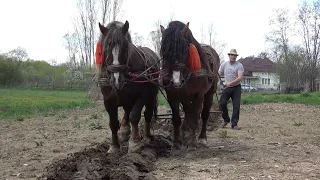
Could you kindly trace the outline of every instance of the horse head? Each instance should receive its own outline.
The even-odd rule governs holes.
[[[189,73],[188,68],[188,49],[190,41],[188,37],[188,33],[190,32],[189,27],[189,23],[185,24],[179,21],[171,21],[166,29],[161,25],[160,25],[162,36],[161,46],[160,53],[163,59],[162,68],[167,70],[171,77],[171,79],[164,79],[163,82],[165,84],[172,83],[176,88],[182,87],[186,80],[188,73]]]
[[[117,89],[121,89],[124,85],[125,81],[124,75],[128,69],[129,45],[132,42],[130,33],[128,32],[129,28],[129,22],[127,21],[123,24],[122,22],[116,21],[111,22],[105,27],[99,23],[99,27],[103,37],[102,44],[102,51],[104,59],[103,60],[103,66],[107,68],[107,75],[110,79],[110,83]]]

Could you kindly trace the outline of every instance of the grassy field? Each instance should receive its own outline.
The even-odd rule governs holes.
[[[249,104],[270,103],[296,103],[308,105],[320,105],[320,92],[307,93],[295,94],[289,94],[271,93],[267,93],[255,92],[253,93],[243,93],[242,96],[242,104]],[[166,100],[163,96],[159,94],[159,105],[166,105],[168,104]],[[214,96],[213,101],[215,104],[217,101],[216,96]],[[220,99],[220,95],[218,95],[219,100]]]
[[[83,108],[93,106],[93,103],[87,99],[85,91],[47,91],[24,89],[0,89],[0,119],[9,119],[24,120],[22,119],[38,115],[42,115],[47,116],[54,115],[57,110],[76,108],[76,107]],[[291,94],[267,93],[255,92],[257,93],[242,93],[242,104],[250,104],[267,103],[269,102],[274,103],[297,103],[309,105],[320,105],[320,92],[311,93]],[[168,105],[166,100],[159,92],[159,105]],[[216,102],[216,96],[214,96],[213,101]],[[220,98],[220,95],[217,97]]]
[[[258,93],[244,93],[242,96],[242,104],[249,104],[268,103],[293,103],[309,105],[320,105],[320,92],[307,93],[295,94],[290,94],[270,93],[262,93],[256,92]]]
[[[22,120],[32,116],[41,114],[46,115],[54,114],[55,111],[63,109],[69,109],[77,107],[81,108],[88,107],[93,105],[86,97],[86,92],[82,91],[47,91],[24,89],[0,89],[0,119],[13,119]]]

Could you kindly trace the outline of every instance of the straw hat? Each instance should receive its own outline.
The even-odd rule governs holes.
[[[230,53],[227,54],[229,55],[234,55],[238,56],[236,49],[232,49],[231,48]]]

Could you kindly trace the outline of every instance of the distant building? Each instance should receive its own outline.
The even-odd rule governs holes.
[[[242,84],[249,84],[260,89],[265,89],[274,90],[278,89],[279,85],[279,77],[276,72],[276,64],[267,58],[251,57],[245,57],[247,58],[237,60],[244,66],[244,78],[242,82]]]

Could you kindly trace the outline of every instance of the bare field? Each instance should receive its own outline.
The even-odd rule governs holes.
[[[239,124],[242,129],[238,131],[226,128],[208,132],[208,148],[200,148],[195,152],[188,153],[179,157],[166,156],[158,158],[155,162],[154,169],[149,174],[158,179],[257,179],[320,179],[320,107],[291,104],[275,104],[242,105]],[[40,179],[46,166],[59,159],[66,158],[68,154],[78,152],[88,148],[97,146],[110,141],[110,131],[108,125],[106,112],[101,107],[96,109],[81,109],[61,112],[52,117],[41,117],[20,121],[4,120],[0,121],[0,179]],[[162,131],[155,131],[156,135]]]

